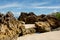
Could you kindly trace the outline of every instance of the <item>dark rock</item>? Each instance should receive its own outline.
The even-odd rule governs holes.
[[[33,12],[29,12],[28,15],[29,16],[34,16],[32,15],[36,16]]]
[[[37,20],[36,21],[36,16],[35,16],[31,15],[33,16],[28,16],[26,20],[27,21],[26,24],[34,24]]]
[[[49,16],[46,16],[45,18],[49,24],[50,24],[51,28],[57,28],[58,26],[59,21],[54,17],[52,16],[47,15]],[[56,23],[57,23],[57,24],[56,25]]]
[[[40,21],[45,21],[47,20],[43,17],[47,16],[43,14],[38,16],[37,15],[37,19],[38,23]]]
[[[23,21],[26,22],[27,14],[28,13],[22,12],[21,13],[21,14],[18,19],[19,21]]]
[[[36,22],[41,21],[45,21],[44,17],[47,16],[43,14],[39,16],[37,16],[32,12],[26,13],[22,12],[18,19],[19,21],[23,21],[27,24],[34,24]]]
[[[8,11],[4,17],[4,23],[7,24],[9,24],[7,23],[13,20],[15,21],[16,19],[13,14],[13,13],[9,11],[9,13]]]
[[[53,31],[60,31],[60,27],[57,28],[53,29],[51,30]]]
[[[1,14],[0,12],[0,23],[3,23],[4,21],[4,14]]]
[[[30,14],[22,12],[18,19],[19,21],[23,21],[27,24],[31,24],[35,23],[36,19],[36,15],[32,12],[28,13]]]

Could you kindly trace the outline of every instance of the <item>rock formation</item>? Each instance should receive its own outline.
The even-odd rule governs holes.
[[[26,22],[27,14],[28,13],[22,12],[21,13],[21,14],[18,19],[19,21],[23,21]]]
[[[54,16],[48,15],[42,15],[44,14],[37,16],[32,12],[28,13],[26,13],[22,12],[17,21],[17,19],[16,19],[12,13],[13,12],[7,12],[6,15],[0,13],[0,40],[17,40],[14,38],[18,38],[16,37],[24,35],[27,34],[29,34],[37,32],[48,32],[52,30],[57,28],[57,30],[60,25],[60,21],[55,18]],[[30,28],[26,29],[24,25],[26,24],[35,24],[36,27],[34,28]]]
[[[59,25],[59,21],[53,16],[48,15],[45,17],[46,21],[50,24],[50,27],[54,29],[55,28],[59,27],[58,23]],[[56,23],[57,23],[57,24],[56,25]]]
[[[35,23],[37,31],[37,32],[41,32],[52,31],[54,29],[58,28],[60,25],[59,26],[59,21],[54,17],[50,15],[46,15],[46,16],[42,18],[42,21],[41,19],[37,22]],[[41,16],[40,15],[40,17],[41,17]]]
[[[41,32],[50,31],[53,29],[58,28],[60,26],[60,22],[59,21],[55,16],[49,15],[45,15],[43,14],[38,16],[33,13],[34,12],[26,13],[22,12],[18,19],[19,21],[23,21],[27,24],[35,24],[36,26],[37,31]]]
[[[36,17],[37,21],[37,22],[42,21],[47,21],[43,18],[47,15],[42,14]]]
[[[36,22],[37,20],[36,21],[36,16],[33,12],[27,13],[22,12],[18,19],[19,21],[23,21],[27,24],[32,24]]]
[[[47,32],[51,31],[50,24],[47,22],[35,22],[35,24],[37,32]]]
[[[10,12],[9,11],[6,15],[0,14],[0,40],[17,40],[15,38],[19,36],[17,35],[23,35],[24,31],[25,31],[25,27],[23,26],[23,22],[21,22],[15,19],[12,13]]]
[[[5,15],[0,13],[0,23],[3,23],[4,21],[4,17],[3,19],[4,16]]]

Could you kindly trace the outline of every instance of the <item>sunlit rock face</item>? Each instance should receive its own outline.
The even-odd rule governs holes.
[[[25,26],[24,28],[23,22],[21,22],[16,19],[15,18],[11,12],[7,12],[7,14],[6,15],[0,14],[0,40],[16,40],[17,37],[19,37],[17,36],[21,34],[22,36],[25,30]],[[23,31],[23,29],[24,29],[24,30]]]
[[[26,34],[29,34],[36,33],[36,32],[35,28],[27,28],[26,30]]]
[[[47,22],[35,22],[35,24],[37,32],[47,32],[51,31],[50,24]]]

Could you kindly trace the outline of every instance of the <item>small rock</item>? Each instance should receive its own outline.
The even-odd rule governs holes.
[[[51,31],[51,30],[50,26],[48,22],[35,22],[36,30],[38,32],[46,32]]]

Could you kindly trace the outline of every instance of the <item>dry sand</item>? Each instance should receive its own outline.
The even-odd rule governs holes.
[[[35,24],[25,24],[25,26],[24,24],[25,28],[31,28],[35,27]]]
[[[30,34],[23,36],[20,37],[16,40],[60,40],[60,31],[54,31],[52,32],[42,33],[38,33]]]

